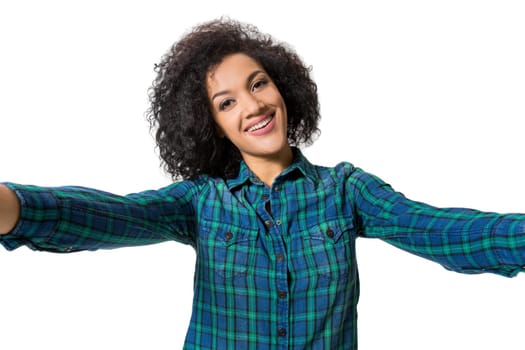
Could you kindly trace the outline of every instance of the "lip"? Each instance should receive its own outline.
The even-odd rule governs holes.
[[[244,130],[247,133],[251,135],[257,136],[266,134],[271,131],[272,131],[274,126],[275,126],[275,111],[274,111],[267,113],[258,118],[248,125]],[[264,127],[260,129],[258,129],[254,131],[248,131],[250,128],[268,118],[268,116],[272,118],[268,124]]]

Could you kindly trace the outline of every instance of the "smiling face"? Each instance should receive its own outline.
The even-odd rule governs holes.
[[[248,162],[254,159],[281,160],[286,159],[291,153],[287,137],[287,116],[285,103],[277,88],[269,76],[255,60],[244,54],[236,53],[225,57],[222,62],[210,70],[207,77],[207,89],[213,116],[218,126],[218,131],[220,135],[228,138],[239,150],[244,160]]]

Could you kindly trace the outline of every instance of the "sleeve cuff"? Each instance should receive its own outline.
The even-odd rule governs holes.
[[[505,267],[508,271],[508,276],[515,276],[517,273],[525,271],[525,222],[522,215],[518,214],[507,214],[497,224],[493,232],[493,244],[495,253],[501,265]]]
[[[37,250],[39,243],[47,241],[58,225],[59,217],[59,202],[49,189],[41,187],[8,183],[2,183],[15,192],[20,201],[21,209],[19,220],[11,232],[5,235],[0,236],[0,243],[8,250],[13,250],[23,245],[25,245],[32,249]]]

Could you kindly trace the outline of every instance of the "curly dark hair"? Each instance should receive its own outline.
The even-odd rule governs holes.
[[[175,43],[155,67],[157,75],[149,92],[151,106],[146,113],[151,129],[155,131],[156,141],[165,170],[175,179],[191,179],[204,174],[214,177],[231,178],[237,175],[241,159],[240,151],[227,139],[218,135],[207,92],[206,81],[208,72],[228,55],[242,52],[257,61],[271,77],[282,96],[288,112],[288,142],[293,146],[312,144],[314,136],[319,133],[318,124],[320,118],[317,86],[310,76],[310,69],[290,47],[273,39],[270,35],[261,33],[255,26],[243,23],[227,18],[221,18],[197,26]]]

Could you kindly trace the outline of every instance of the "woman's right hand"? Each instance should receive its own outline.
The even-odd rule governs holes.
[[[15,226],[18,221],[20,213],[20,203],[18,198],[14,192],[5,185],[0,185],[0,235],[9,233]]]

